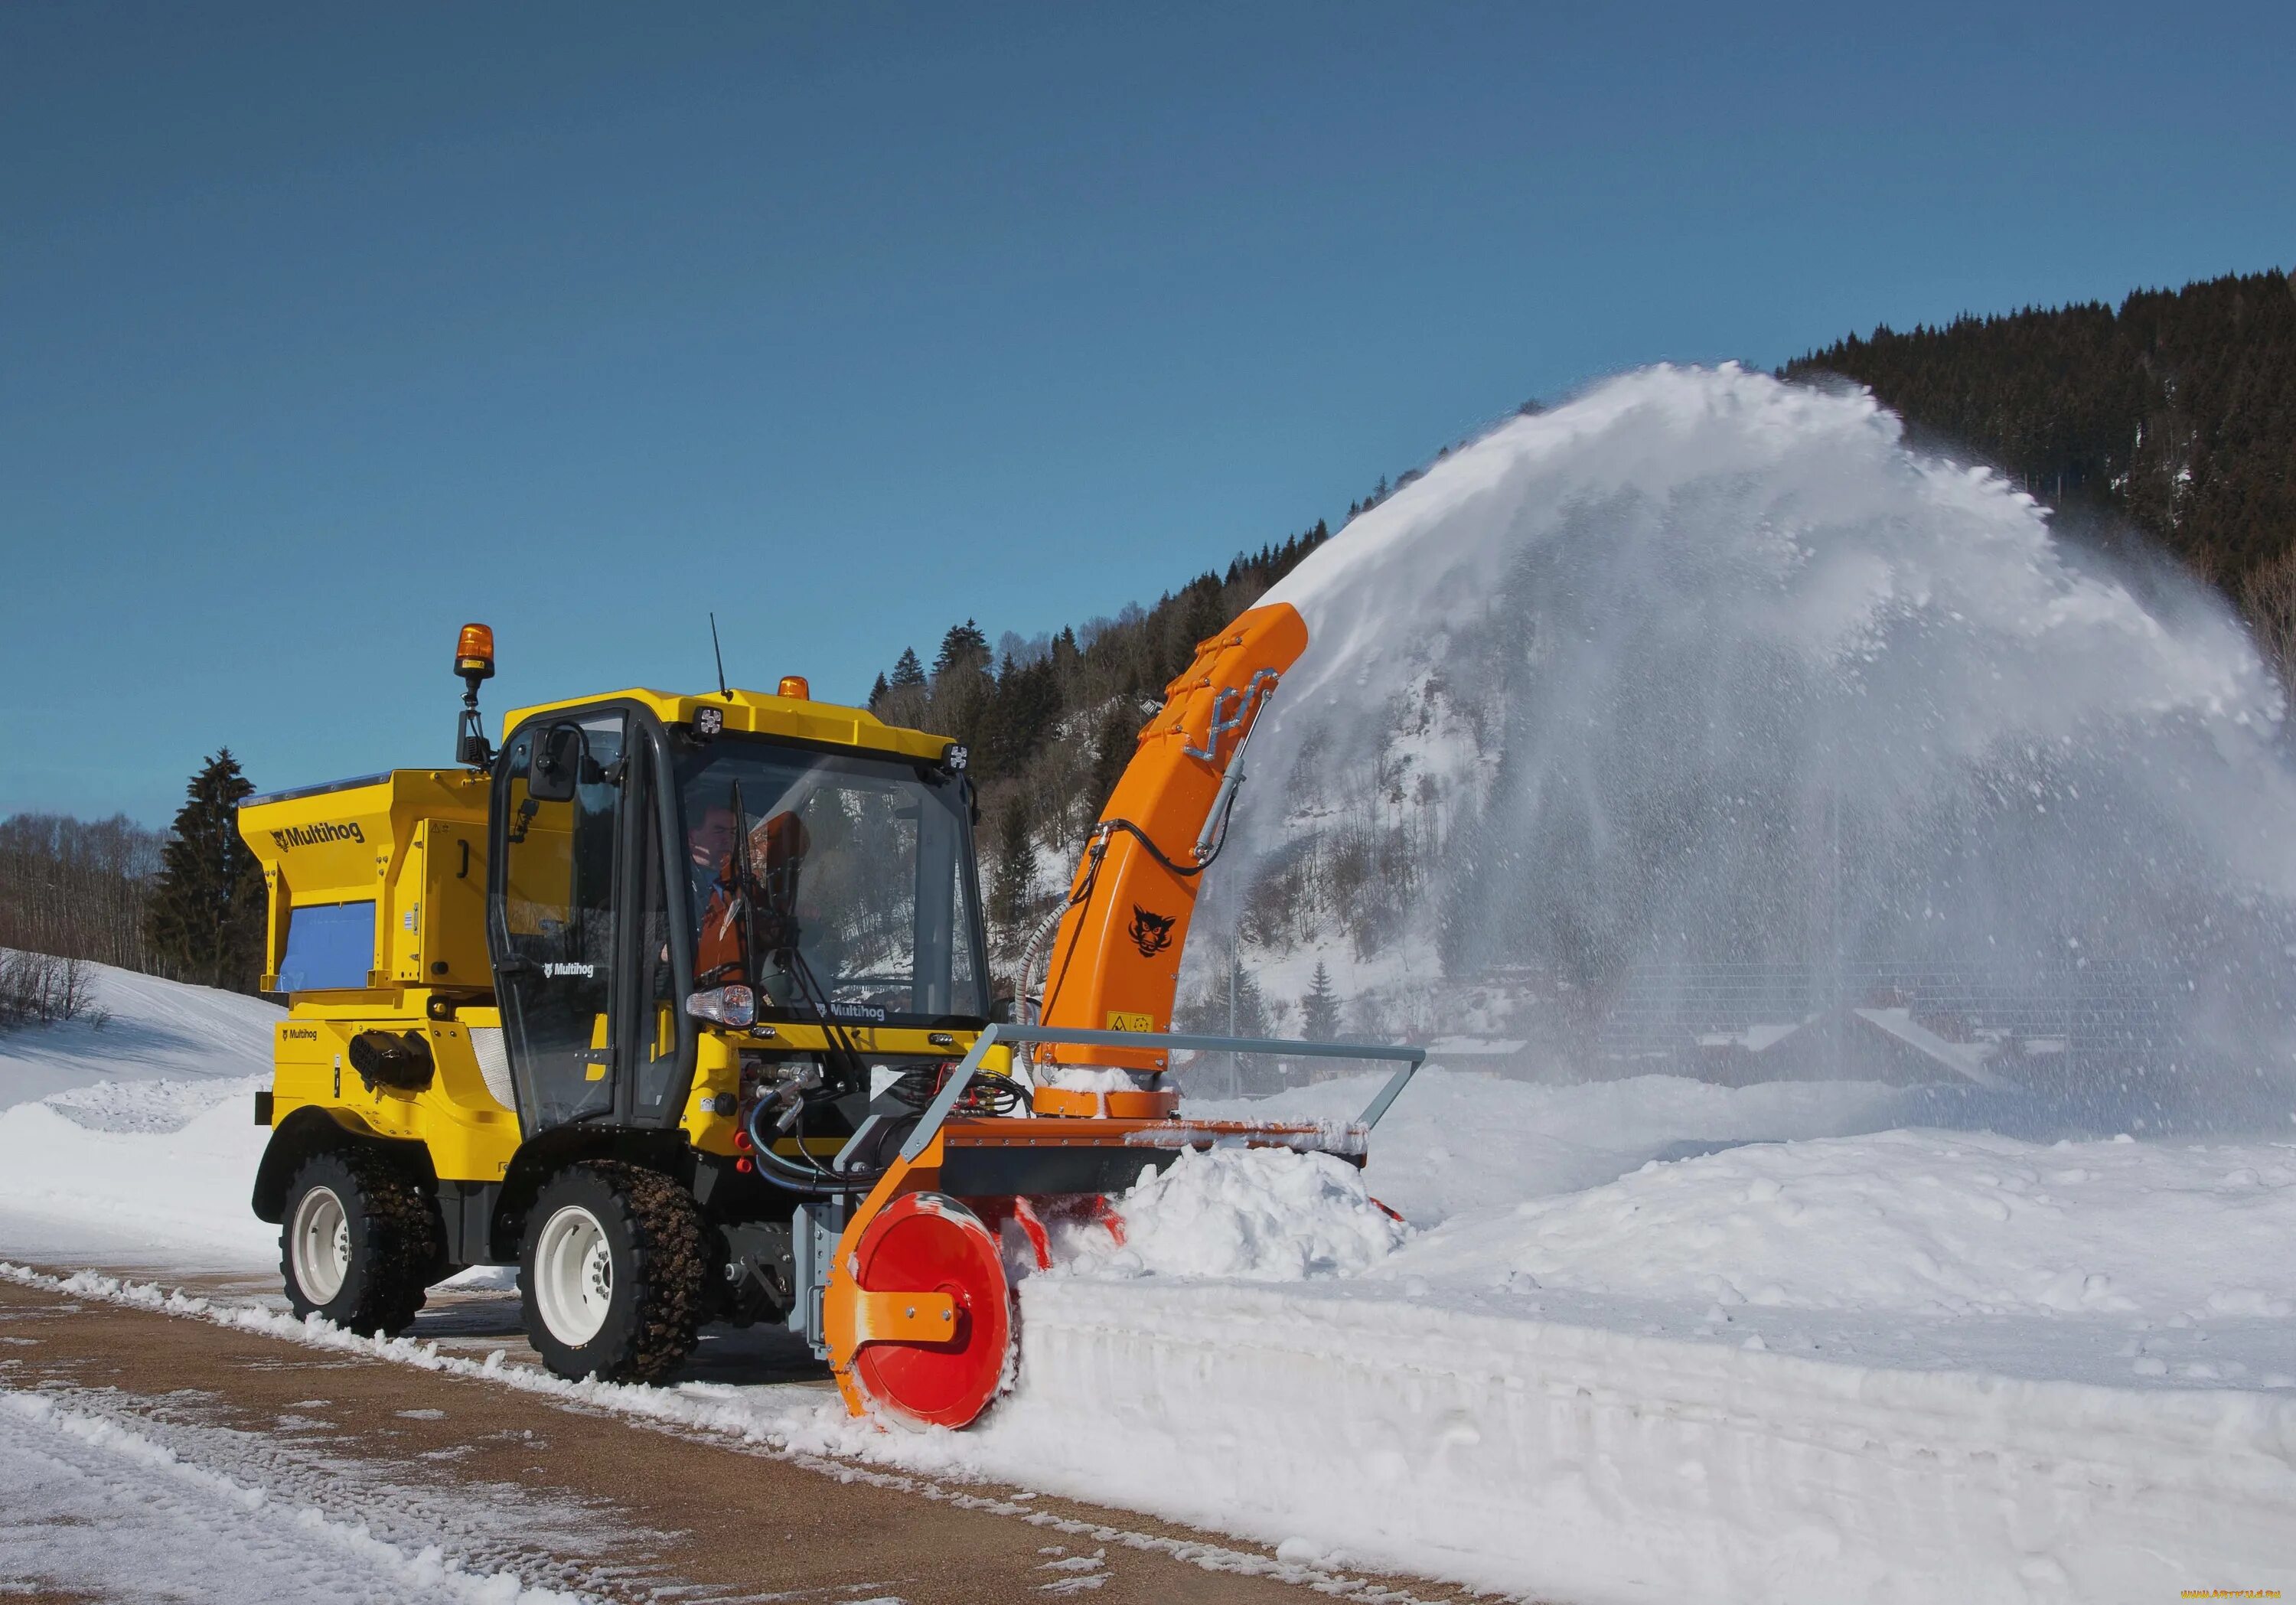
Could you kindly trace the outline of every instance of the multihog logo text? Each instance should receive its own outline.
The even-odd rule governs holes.
[[[554,962],[544,964],[543,970],[545,976],[554,978],[572,976],[588,979],[594,977],[595,965],[591,963],[563,962]]]
[[[364,845],[363,826],[356,822],[340,823],[327,823],[275,830],[269,832],[276,847],[283,851],[299,847],[346,839]]]

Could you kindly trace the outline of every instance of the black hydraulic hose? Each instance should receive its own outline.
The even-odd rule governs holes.
[[[1227,839],[1226,822],[1234,808],[1236,793],[1233,789],[1222,808],[1219,833],[1210,854],[1192,867],[1173,861],[1143,829],[1131,820],[1120,818],[1104,821],[1095,829],[1085,880],[1070,899],[1066,908],[1074,909],[1087,905],[1095,892],[1110,838],[1119,831],[1133,837],[1160,867],[1183,879],[1199,876],[1219,857]],[[1049,974],[1037,1012],[1040,1020],[1065,978],[1084,928],[1080,917],[1065,952],[1062,956],[1057,978]]]
[[[772,1151],[772,1143],[779,1134],[764,1128],[763,1117],[776,1105],[762,1098],[752,1108],[747,1127],[759,1175],[777,1186],[809,1198],[827,1198],[850,1192],[867,1191],[882,1179],[886,1170],[858,1171],[841,1176],[812,1162],[809,1154],[808,1167],[800,1167]],[[802,1115],[800,1111],[799,1141],[803,1152]]]

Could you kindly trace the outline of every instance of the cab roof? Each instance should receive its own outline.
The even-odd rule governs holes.
[[[688,695],[636,687],[512,709],[504,716],[503,740],[522,722],[537,716],[576,709],[604,702],[625,701],[644,705],[666,725],[691,725],[699,710],[708,707],[720,711],[725,731],[787,738],[938,761],[949,741],[947,737],[886,724],[864,708],[744,690]]]

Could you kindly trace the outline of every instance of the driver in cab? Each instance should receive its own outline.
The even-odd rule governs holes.
[[[806,825],[793,810],[780,811],[749,831],[747,885],[735,853],[741,826],[730,807],[711,807],[695,823],[689,838],[689,876],[700,915],[696,950],[696,985],[706,987],[734,983],[756,985],[775,1005],[788,1006],[795,991],[783,955],[796,947],[800,936],[796,913],[800,870],[811,841]],[[762,953],[753,966],[747,948],[753,932]],[[754,919],[749,905],[755,895]]]

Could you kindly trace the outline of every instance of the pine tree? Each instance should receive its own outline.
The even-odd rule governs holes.
[[[982,751],[974,757],[984,781],[1021,777],[1031,757],[1051,733],[1060,713],[1060,690],[1056,670],[1049,656],[1019,666],[1008,656],[1003,664],[982,729]]]
[[[266,888],[260,864],[236,831],[236,806],[254,790],[226,748],[208,760],[188,782],[186,801],[176,818],[146,918],[150,954],[158,970],[181,979],[251,993],[258,984],[262,957]]]
[[[1340,1027],[1341,1003],[1325,964],[1319,960],[1312,975],[1310,988],[1302,1000],[1303,1024],[1302,1034],[1307,1040],[1324,1042],[1337,1040]]]
[[[992,659],[991,650],[985,634],[972,618],[969,618],[961,625],[953,626],[945,635],[932,670],[933,682],[937,684],[953,673],[962,670],[979,672],[987,669]]]
[[[1204,992],[1181,1007],[1177,1016],[1186,1028],[1214,1035],[1250,1038],[1269,1036],[1275,1026],[1262,987],[1232,945],[1218,954]]]
[[[1090,811],[1095,819],[1102,813],[1136,751],[1139,734],[1146,721],[1136,708],[1121,702],[1106,713],[1096,733],[1093,767],[1088,780]]]
[[[989,921],[1008,944],[1017,941],[1036,894],[1036,869],[1032,832],[1024,795],[1014,795],[1003,810],[996,831],[996,858],[991,880],[988,911]]]
[[[970,618],[947,631],[935,661],[931,679],[928,727],[964,743],[977,754],[984,752],[996,682],[990,671],[991,651],[983,631]]]
[[[889,724],[916,728],[927,723],[929,695],[924,670],[914,649],[904,650],[889,676],[881,675],[878,684],[882,690],[873,692],[869,709]]]

